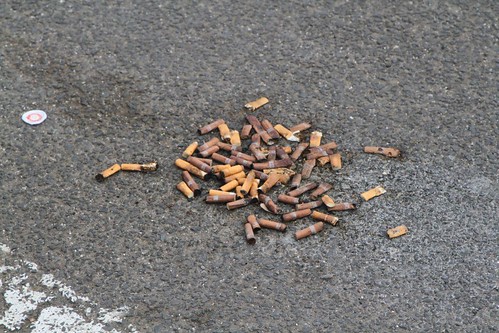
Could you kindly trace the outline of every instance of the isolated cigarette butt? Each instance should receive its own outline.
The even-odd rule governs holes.
[[[285,224],[274,221],[271,220],[258,218],[257,220],[260,227],[265,228],[281,231],[285,231],[287,227]]]
[[[314,159],[309,159],[311,160],[306,160],[303,164],[301,175],[302,175],[302,179],[306,179],[310,178],[312,171],[316,164],[316,160]]]
[[[258,197],[258,189],[260,180],[259,179],[255,179],[252,183],[252,185],[249,192],[249,197],[254,198],[252,199],[257,199]]]
[[[208,142],[206,142],[202,145],[197,148],[199,152],[201,152],[210,148],[214,146],[217,146],[220,141],[220,139],[216,137],[211,138]]]
[[[338,220],[339,219],[335,216],[330,215],[317,211],[313,211],[311,215],[311,216],[313,219],[322,221],[330,224],[334,226],[335,225],[337,224]]]
[[[295,209],[297,210],[312,209],[317,208],[323,205],[323,204],[322,200],[315,200],[317,201],[313,201],[305,203],[300,203],[295,205]]]
[[[275,186],[279,180],[280,178],[280,174],[276,173],[270,173],[268,179],[258,188],[258,192],[261,193],[267,193],[271,188]]]
[[[186,196],[189,201],[194,197],[194,193],[188,186],[184,181],[182,181],[176,185],[176,188]]]
[[[310,197],[314,200],[316,200],[319,196],[333,188],[333,185],[332,185],[328,183],[321,183],[310,195]]]
[[[182,174],[182,178],[183,180],[193,192],[194,194],[194,196],[196,196],[200,195],[201,191],[201,189],[200,187],[195,181],[188,171],[183,171]]]
[[[381,147],[371,146],[367,146],[365,147],[364,148],[364,152],[369,153],[380,154],[389,157],[396,157],[400,156],[400,150],[396,148],[392,147]]]
[[[290,187],[292,191],[293,190],[299,187],[301,183],[302,178],[301,173],[296,173],[293,177],[291,181]]]
[[[260,225],[258,223],[256,216],[253,214],[247,216],[246,223],[249,223],[252,227],[253,230],[256,231],[261,229]]]
[[[280,203],[281,202],[288,204],[292,204],[295,205],[300,203],[300,199],[296,197],[292,197],[284,194],[280,194],[277,199]]]
[[[226,205],[227,209],[230,210],[231,210],[243,207],[249,205],[252,201],[252,199],[250,198],[244,198],[235,201],[229,202]]]
[[[386,191],[383,187],[379,186],[362,193],[361,196],[365,201],[368,201],[373,198],[381,195],[385,193],[386,193]]]
[[[218,131],[219,129],[221,139],[225,141],[229,141],[231,136],[231,132],[227,124],[225,123],[218,125]]]
[[[225,169],[229,168],[233,165],[227,164],[223,165],[214,165],[212,168],[213,173],[218,173]]]
[[[220,147],[218,145],[214,145],[204,150],[199,152],[199,155],[206,158],[207,157],[211,156],[214,152],[215,153],[220,150]]]
[[[237,180],[233,180],[225,184],[219,188],[222,192],[223,191],[227,192],[236,188],[239,184]]]
[[[287,193],[287,195],[291,196],[296,197],[310,190],[315,189],[318,185],[317,183],[313,182],[312,182],[297,188]]]
[[[341,155],[340,153],[336,153],[329,156],[331,165],[333,169],[334,170],[338,170],[342,168],[342,160]]]
[[[213,196],[217,195],[220,196],[225,195],[229,195],[233,196],[234,200],[236,199],[236,194],[233,192],[222,191],[220,190],[210,189],[208,193],[208,195]]]
[[[255,173],[254,171],[250,171],[247,176],[241,188],[241,192],[244,196],[245,195],[250,192],[249,191],[255,179]]]
[[[261,123],[265,131],[270,135],[272,139],[278,139],[280,138],[280,134],[276,131],[274,127],[270,122],[269,120],[265,119],[261,121]]]
[[[283,222],[288,222],[296,220],[307,216],[311,214],[311,209],[302,209],[304,210],[293,211],[282,215],[282,218]]]
[[[317,233],[323,230],[323,222],[319,222],[315,224],[304,229],[300,230],[295,233],[295,236],[296,240],[300,240],[301,239]]]
[[[256,240],[254,234],[252,225],[249,223],[245,223],[244,227],[245,229],[246,240],[248,244],[252,245],[256,243]]]
[[[404,225],[400,225],[387,231],[388,236],[390,239],[398,237],[403,235],[407,233],[408,232],[408,228]]]
[[[239,133],[237,130],[232,130],[230,133],[230,141],[231,145],[237,146],[241,146],[241,141]]]
[[[240,134],[241,139],[246,139],[250,137],[250,134],[252,129],[252,125],[248,124],[247,124],[243,126],[241,131]]]
[[[356,209],[356,205],[352,203],[337,203],[332,207],[328,207],[328,211],[339,211],[354,210]]]
[[[317,163],[318,161],[319,166],[323,166],[330,162],[330,156],[333,156],[331,155],[329,156],[324,156],[317,158]]]
[[[268,103],[269,101],[266,97],[262,97],[254,101],[246,103],[245,106],[245,108],[251,111],[255,111],[257,109]]]
[[[274,126],[274,128],[278,133],[279,134],[287,140],[289,141],[298,142],[300,141],[300,139],[294,135],[291,131],[282,125],[280,124],[278,124]]]
[[[187,159],[187,162],[191,164],[197,168],[209,174],[210,173],[212,172],[212,167],[211,167],[207,164],[203,162],[200,159],[193,156],[189,156]]]
[[[296,133],[304,131],[308,129],[312,126],[310,123],[303,122],[303,123],[298,124],[294,126],[289,129],[290,131],[296,134]]]
[[[205,180],[203,179],[209,178],[208,173],[201,170],[190,163],[181,159],[177,159],[174,164],[181,169],[188,171],[191,174],[199,178]]]
[[[319,147],[320,145],[321,140],[323,133],[318,131],[314,131],[311,133],[310,140],[310,146],[311,148],[315,147]]]
[[[199,134],[201,134],[202,135],[210,132],[217,128],[218,126],[226,122],[223,121],[225,120],[219,119],[215,121],[202,127],[198,129]]]
[[[265,205],[267,207],[269,211],[275,214],[278,214],[280,211],[279,207],[276,205],[270,197],[262,193],[260,193],[258,197],[259,201]]]
[[[240,165],[236,165],[229,168],[225,169],[224,169],[220,171],[223,177],[226,178],[230,176],[242,172],[240,171],[244,171],[244,167]]]
[[[236,200],[236,195],[226,194],[222,195],[210,195],[206,196],[205,201],[207,203],[223,203],[232,202]]]
[[[331,197],[327,195],[323,195],[321,199],[326,206],[326,207],[331,208],[335,206],[335,202],[334,201]]]
[[[107,169],[96,175],[95,177],[98,182],[102,182],[107,178],[121,170],[121,166],[119,164],[115,164],[113,165]]]
[[[295,150],[291,155],[290,157],[292,161],[296,162],[303,152],[309,145],[309,143],[300,143],[295,149]]]
[[[237,180],[240,186],[243,182],[244,182],[244,178],[246,178],[246,175],[244,171],[241,171],[241,172],[234,174],[224,178],[224,182],[226,183],[230,182],[234,180]],[[243,179],[243,180],[239,180],[242,179]]]
[[[198,146],[198,142],[196,141],[194,142],[193,142],[183,151],[182,156],[184,158],[186,158],[190,156],[194,153]]]

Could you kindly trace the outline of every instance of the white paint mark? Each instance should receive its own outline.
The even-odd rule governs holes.
[[[8,246],[5,245],[0,243],[0,251],[6,253],[6,254],[10,254],[11,250]]]
[[[77,333],[98,333],[105,332],[104,325],[99,323],[87,322],[71,308],[67,307],[48,307],[42,310],[36,322],[31,327],[33,328],[32,333],[47,333],[45,332],[58,333],[68,332]]]
[[[125,306],[114,310],[108,309],[101,309],[99,312],[100,315],[98,319],[104,323],[118,322],[122,322],[122,317],[123,317],[128,313],[129,309],[129,308]]]
[[[51,274],[43,274],[41,280],[40,279],[41,284],[45,286],[50,288],[54,288],[56,285],[60,283],[59,281],[55,280],[53,275]]]
[[[24,261],[24,262],[29,269],[33,272],[37,272],[38,270],[38,265],[32,262],[26,261]]]

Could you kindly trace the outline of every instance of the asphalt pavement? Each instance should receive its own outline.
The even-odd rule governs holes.
[[[3,1],[0,7],[0,330],[19,332],[178,332],[498,332],[498,152],[499,122],[497,66],[499,4],[495,1],[270,1],[248,2],[220,1]],[[329,195],[337,201],[357,202],[357,211],[338,213],[340,224],[297,242],[293,232],[314,223],[310,218],[288,223],[288,232],[258,231],[254,246],[246,243],[242,224],[248,213],[278,219],[253,205],[229,212],[223,205],[206,205],[201,197],[189,202],[175,188],[181,172],[173,163],[192,140],[207,141],[217,133],[200,136],[196,131],[201,126],[222,117],[231,129],[241,130],[249,113],[289,127],[306,120],[323,133],[323,142],[335,140],[343,159],[343,169],[336,171],[327,166],[315,168],[309,181],[325,181],[334,185]],[[159,161],[159,171],[148,173],[119,173],[100,183],[93,177],[113,163]],[[363,153],[362,148],[369,145],[398,147],[403,157],[394,159]],[[21,120],[22,113],[34,109],[44,110],[48,117],[42,124],[32,127]],[[255,112],[246,111],[243,104],[265,95],[271,102]],[[388,192],[365,203],[359,194],[378,185]],[[387,229],[403,224],[408,227],[408,234],[391,240],[386,236]],[[217,181],[206,181],[203,189],[217,186]]]

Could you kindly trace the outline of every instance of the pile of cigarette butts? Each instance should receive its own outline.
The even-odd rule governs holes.
[[[244,221],[244,227],[247,243],[252,244],[256,243],[255,232],[263,228],[272,229],[283,232],[287,229],[288,223],[309,216],[318,222],[296,232],[294,237],[298,240],[323,231],[324,223],[334,226],[338,224],[338,217],[319,211],[318,208],[326,208],[328,212],[355,210],[357,205],[347,202],[336,203],[326,192],[332,189],[332,185],[326,182],[309,182],[302,185],[302,180],[308,180],[315,166],[324,166],[329,163],[333,171],[342,169],[342,155],[335,151],[338,145],[333,141],[322,143],[322,132],[313,131],[306,142],[304,132],[312,127],[310,123],[303,123],[287,128],[281,124],[273,125],[266,119],[259,120],[254,114],[246,114],[247,122],[240,131],[230,129],[223,119],[219,119],[198,129],[199,135],[204,135],[216,130],[220,133],[199,146],[199,142],[193,142],[183,151],[182,156],[175,161],[175,165],[182,170],[182,181],[175,186],[190,200],[201,194],[201,188],[192,176],[202,180],[217,179],[221,182],[219,188],[209,189],[205,199],[206,203],[225,204],[229,211],[253,204],[258,204],[264,211],[280,216],[282,221],[276,221],[260,218],[251,213]],[[392,158],[400,156],[400,151],[392,147],[365,147],[363,152],[383,155]],[[368,201],[387,192],[380,185],[361,194],[362,199]],[[288,192],[278,194],[277,202],[287,205],[295,205],[290,209],[284,209],[276,204],[269,193],[277,188],[289,188]],[[388,238],[395,238],[407,233],[407,227],[402,225],[387,231]],[[254,111],[270,101],[263,97],[244,106],[249,110]],[[242,140],[251,139],[247,150],[243,151]],[[309,201],[301,197],[310,191]],[[105,171],[99,175],[102,181],[107,175]],[[300,172],[296,171],[298,162],[302,163]],[[288,143],[297,143],[293,149]],[[288,142],[281,146],[280,141]]]

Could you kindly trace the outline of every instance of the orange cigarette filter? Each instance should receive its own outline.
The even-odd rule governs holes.
[[[192,177],[188,171],[183,171],[182,174],[182,178],[183,180],[193,192],[195,197],[201,194],[201,189],[199,186]]]
[[[321,140],[323,133],[318,131],[314,131],[311,133],[310,140],[310,146],[311,148],[315,147],[319,147],[320,145]]]
[[[241,146],[241,141],[239,133],[237,130],[232,130],[230,133],[230,141],[231,145],[237,146]]]
[[[186,158],[190,156],[194,153],[198,146],[198,142],[196,141],[194,142],[193,142],[183,151],[182,156],[184,158]]]
[[[235,201],[236,195],[236,194],[232,192],[220,191],[221,190],[210,189],[208,193],[208,195],[213,196],[217,195],[221,196],[222,195],[229,195],[233,196],[233,197]]]
[[[274,129],[283,137],[287,140],[289,141],[298,142],[300,141],[300,139],[294,135],[291,131],[282,125],[280,124],[278,124],[274,126]]]
[[[257,219],[257,220],[260,227],[265,228],[281,231],[285,231],[287,227],[285,224],[273,221],[272,220],[262,219]]]
[[[321,199],[326,206],[326,207],[331,208],[335,206],[335,202],[334,201],[331,197],[327,195],[323,195]]]
[[[191,174],[201,179],[205,179],[207,175],[207,173],[201,170],[188,162],[185,161],[181,159],[177,159],[174,164],[181,169],[188,171]]]
[[[296,232],[295,235],[296,240],[301,240],[299,239],[305,238],[309,236],[317,233],[323,230],[323,222],[318,222],[318,223]]]
[[[328,163],[330,162],[330,156],[324,156],[317,158],[317,159],[319,166],[323,166]]]
[[[252,226],[253,230],[260,230],[261,228],[257,221],[257,219],[255,215],[251,214],[252,215],[248,215],[246,221]]]
[[[304,210],[300,210],[287,213],[282,215],[282,219],[284,222],[288,222],[296,220],[307,216],[311,214],[311,209],[302,209]]]
[[[250,198],[243,198],[245,199],[241,199],[227,203],[226,206],[228,210],[231,210],[243,207],[249,205],[252,201],[252,199]]]
[[[208,203],[223,203],[232,202],[236,200],[236,198],[235,194],[233,195],[227,194],[225,195],[209,195],[205,198],[205,202]]]
[[[218,173],[222,171],[223,170],[230,168],[231,166],[230,164],[227,164],[223,165],[214,165],[212,168],[213,173]]]
[[[244,198],[244,194],[241,193],[242,186],[240,185],[236,187],[236,195],[238,199],[240,199]]]
[[[255,179],[255,173],[253,170],[249,172],[242,186],[241,191],[242,194],[245,195],[248,193]]]
[[[330,162],[333,169],[334,170],[338,170],[342,168],[342,162],[341,155],[340,153],[336,153],[329,156]]]
[[[193,156],[189,156],[187,159],[187,162],[191,164],[197,168],[209,174],[210,173],[212,172],[212,167],[205,163],[200,159]]]
[[[151,163],[139,164],[121,164],[121,170],[126,171],[139,171],[143,172],[152,171],[156,171],[158,166],[158,162],[149,162]]]
[[[226,192],[235,189],[239,184],[237,180],[232,180],[232,181],[225,184],[219,188],[220,190]]]
[[[270,173],[268,179],[258,188],[258,192],[261,193],[267,193],[280,179],[280,177],[281,175],[277,173]]]
[[[376,187],[365,192],[361,194],[361,197],[366,201],[368,201],[373,198],[381,195],[385,193],[386,193],[386,191],[383,187],[379,186]]]
[[[369,153],[380,154],[389,157],[396,157],[400,156],[400,150],[396,148],[392,147],[384,147],[366,146],[368,147],[364,147],[364,152]]]
[[[332,207],[328,208],[328,211],[339,211],[354,210],[356,209],[356,205],[352,203],[337,203]]]
[[[220,119],[219,119],[215,121],[198,129],[199,134],[201,134],[202,135],[210,132],[217,128],[219,125],[225,123],[224,120]]]
[[[249,138],[252,129],[252,125],[248,124],[244,125],[241,131],[240,135],[241,139],[245,139]]]
[[[249,197],[254,198],[254,199],[258,198],[258,188],[260,180],[259,179],[255,179],[253,182],[249,192]]]
[[[229,168],[225,169],[224,169],[220,171],[223,177],[225,178],[230,176],[242,172],[240,171],[244,171],[244,167],[241,165],[236,165]]]
[[[246,178],[246,175],[244,171],[241,171],[241,172],[234,174],[230,176],[224,178],[224,182],[226,183],[232,181],[232,180],[236,180],[243,179],[242,182],[244,182],[244,178]],[[242,184],[241,182],[240,185]]]
[[[320,220],[321,221],[326,222],[334,226],[335,225],[337,224],[338,220],[338,218],[334,216],[322,213],[322,212],[317,211],[313,211],[311,215],[312,218],[316,220]]]
[[[286,154],[291,154],[293,151],[292,147],[288,145],[284,146],[281,146],[281,147]]]
[[[107,169],[96,175],[95,177],[97,181],[102,182],[107,178],[121,170],[121,166],[119,164],[115,164],[113,165]]]
[[[278,183],[285,185],[286,184],[290,181],[291,177],[289,174],[281,174],[279,179]]]
[[[186,196],[188,200],[192,200],[193,196],[194,198],[194,193],[188,186],[184,181],[182,181],[176,185],[176,188]]]
[[[408,228],[404,225],[400,225],[387,231],[388,236],[390,239],[402,236],[408,232]]]
[[[294,126],[289,129],[290,131],[296,134],[296,133],[307,130],[308,129],[312,126],[310,123],[305,123],[305,122]]]
[[[302,179],[306,179],[310,178],[312,171],[316,164],[316,160],[314,159],[308,159],[310,160],[306,160],[303,164],[301,175],[302,175]]]
[[[252,245],[256,243],[256,240],[254,234],[252,225],[249,223],[245,223],[244,229],[245,227],[246,240],[248,244]]]
[[[201,152],[210,148],[211,147],[218,145],[219,141],[220,142],[219,138],[215,137],[213,137],[213,138],[206,142],[202,145],[197,148],[199,152]]]
[[[246,177],[239,177],[235,179],[238,181],[238,182],[241,187],[244,183],[246,179]]]
[[[225,141],[229,141],[231,136],[231,132],[227,124],[223,123],[218,126],[218,129],[220,133],[220,137]]]
[[[269,101],[266,97],[262,97],[254,101],[246,103],[244,107],[251,111],[254,111],[259,108],[268,103]]]
[[[205,158],[210,156],[214,153],[215,153],[220,150],[220,147],[216,145],[214,145],[204,150],[199,152],[199,156],[200,155]]]

